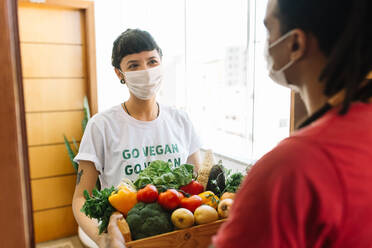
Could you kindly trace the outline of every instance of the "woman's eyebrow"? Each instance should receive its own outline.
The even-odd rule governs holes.
[[[133,63],[137,63],[139,61],[137,60],[130,60],[126,63],[128,64]]]
[[[148,60],[154,59],[158,59],[157,58],[156,56],[151,56],[153,57],[148,58]]]

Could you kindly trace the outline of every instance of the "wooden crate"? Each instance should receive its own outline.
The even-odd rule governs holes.
[[[125,243],[127,248],[208,248],[211,243],[212,236],[216,234],[220,226],[224,223],[226,219],[222,219],[208,224],[200,225],[185,229],[175,231],[147,238],[129,242]]]

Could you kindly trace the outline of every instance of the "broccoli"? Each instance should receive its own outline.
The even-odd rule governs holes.
[[[152,203],[148,204],[141,202],[139,202],[129,211],[126,220],[130,228],[132,239],[135,240],[164,233],[169,232],[173,230],[173,225],[171,221],[170,213],[166,212],[158,203]]]

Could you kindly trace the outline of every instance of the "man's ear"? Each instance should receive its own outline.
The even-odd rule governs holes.
[[[295,29],[293,32],[293,35],[291,36],[292,41],[293,42],[289,43],[291,52],[290,56],[291,60],[298,60],[302,57],[303,57],[306,52],[307,46],[307,36],[305,32],[303,30],[299,29]]]

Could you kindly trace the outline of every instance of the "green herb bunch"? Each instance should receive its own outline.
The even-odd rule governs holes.
[[[228,177],[227,175],[226,186],[223,192],[230,192],[235,193],[238,189],[242,182],[244,178],[244,176],[241,172],[237,172],[230,175],[230,171]]]
[[[90,218],[94,218],[98,220],[99,224],[99,235],[103,232],[107,232],[107,228],[111,214],[116,211],[114,207],[111,206],[108,199],[111,193],[115,191],[114,187],[106,188],[99,191],[97,189],[93,189],[91,197],[86,189],[84,192],[84,194],[86,201],[81,209],[81,213],[82,212]]]

